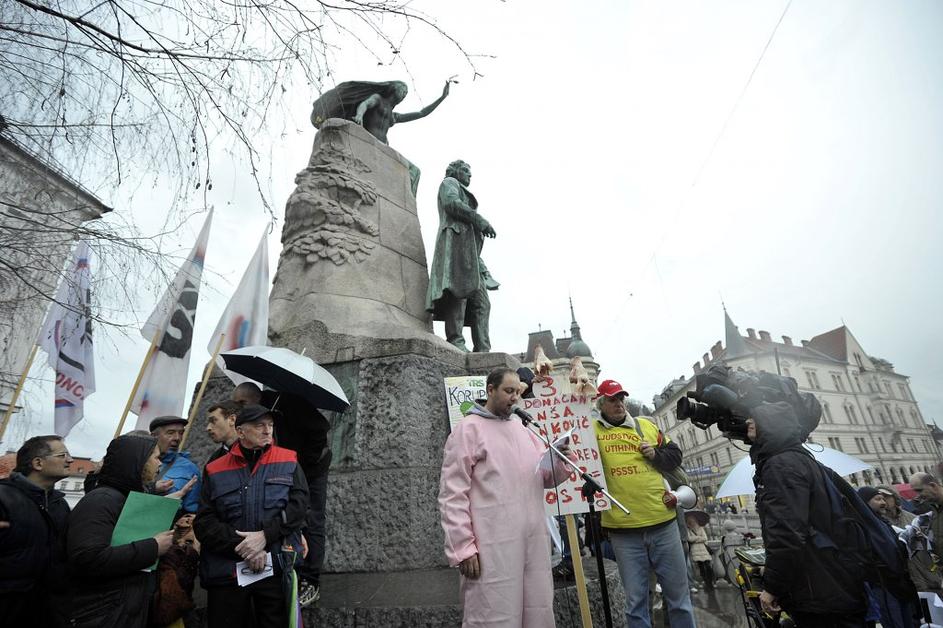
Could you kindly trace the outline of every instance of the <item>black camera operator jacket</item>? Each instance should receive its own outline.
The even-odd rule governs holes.
[[[763,577],[765,590],[778,598],[783,608],[817,614],[850,613],[862,616],[866,608],[863,578],[837,548],[816,547],[815,530],[828,531],[831,527],[831,509],[828,494],[823,484],[824,479],[814,458],[801,446],[799,426],[792,409],[786,402],[762,404],[753,410],[753,418],[757,427],[757,441],[750,449],[751,458],[756,466],[756,500],[766,552],[766,565]]]

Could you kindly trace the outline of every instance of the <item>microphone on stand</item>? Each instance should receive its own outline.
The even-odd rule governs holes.
[[[514,406],[512,409],[512,413],[516,415],[521,419],[524,426],[526,426],[535,421],[534,420],[533,416],[518,406]]]

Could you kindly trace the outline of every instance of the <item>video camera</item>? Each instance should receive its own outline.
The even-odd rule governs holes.
[[[821,406],[813,395],[799,392],[794,379],[764,372],[751,372],[718,364],[695,376],[696,389],[677,401],[677,420],[690,420],[693,425],[704,430],[715,424],[725,437],[747,441],[747,429],[746,422],[754,408],[764,403],[787,402],[796,415],[804,439],[817,427],[821,413]]]

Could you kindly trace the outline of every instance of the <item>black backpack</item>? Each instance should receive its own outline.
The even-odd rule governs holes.
[[[816,530],[812,541],[819,547],[833,547],[842,553],[844,559],[852,562],[868,583],[882,588],[897,597],[908,602],[915,597],[916,593],[909,576],[907,558],[904,550],[892,528],[878,517],[861,498],[850,484],[831,470],[817,462],[830,505],[830,530]]]

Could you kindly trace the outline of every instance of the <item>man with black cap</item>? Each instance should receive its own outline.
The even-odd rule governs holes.
[[[887,522],[887,506],[884,495],[879,489],[869,486],[865,486],[857,489],[858,494],[876,516]]]
[[[275,440],[279,445],[296,453],[309,490],[308,509],[304,534],[308,547],[308,553],[304,561],[296,568],[300,578],[299,589],[299,602],[303,607],[315,602],[320,598],[320,574],[326,553],[326,508],[328,477],[333,454],[328,439],[329,422],[320,411],[298,395],[270,390],[263,391],[253,382],[245,382],[236,386],[232,394],[232,400],[241,406],[255,404],[279,410],[275,417]]]
[[[227,453],[206,465],[198,513],[193,527],[202,547],[200,570],[201,583],[208,592],[207,616],[209,628],[249,626],[251,614],[257,628],[280,628],[288,625],[287,599],[281,575],[292,568],[292,558],[301,559],[301,531],[305,524],[308,495],[308,488],[294,452],[277,446],[273,443],[274,412],[259,405],[246,405],[239,413],[235,422],[238,439]],[[237,569],[246,574],[268,574],[246,586],[238,586]]]
[[[189,459],[189,452],[179,451],[178,449],[184,434],[188,421],[182,417],[172,416],[161,416],[152,420],[149,425],[150,435],[157,439],[161,463],[157,478],[159,492],[172,492],[182,489],[193,477],[197,478],[197,483],[181,502],[181,509],[188,513],[196,513],[199,504],[200,486],[199,481],[200,473],[198,467]]]

